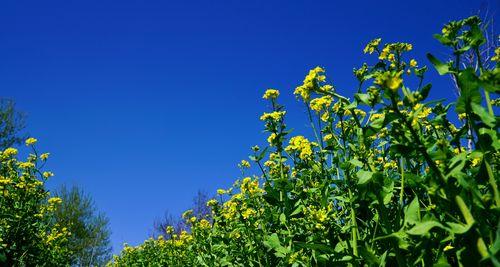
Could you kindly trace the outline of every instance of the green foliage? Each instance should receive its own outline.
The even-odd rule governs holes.
[[[246,177],[237,181],[231,189],[218,191],[220,199],[207,201],[212,210],[211,221],[188,212],[183,216],[192,231],[175,234],[172,227],[166,228],[166,234],[136,247],[127,246],[109,265],[116,266],[362,266],[457,266],[500,265],[500,196],[498,191],[500,148],[498,132],[499,120],[492,105],[499,100],[491,100],[489,93],[498,92],[498,63],[500,49],[496,49],[493,69],[484,70],[479,53],[476,58],[479,69],[463,68],[459,56],[469,50],[478,51],[484,42],[477,17],[467,19],[447,24],[441,34],[435,36],[442,44],[453,49],[456,59],[446,63],[429,54],[428,58],[440,74],[453,74],[460,90],[460,96],[456,103],[446,104],[439,101],[426,101],[432,85],[423,83],[427,67],[419,67],[415,60],[406,60],[405,53],[413,49],[411,44],[395,43],[380,45],[381,39],[372,40],[363,51],[379,56],[377,60],[353,71],[360,84],[353,100],[337,94],[333,86],[327,82],[325,70],[319,67],[312,69],[294,93],[305,104],[315,142],[303,136],[291,136],[285,124],[286,110],[278,102],[279,91],[270,88],[263,96],[270,102],[271,110],[262,116],[268,136],[269,147],[261,151],[257,146],[251,149],[255,152],[250,158],[262,172],[262,176]]]
[[[8,148],[0,152],[0,265],[5,266],[65,266],[69,264],[69,256],[70,252],[67,247],[67,238],[70,234],[67,229],[51,221],[53,213],[61,202],[60,198],[49,198],[49,192],[45,190],[44,184],[47,179],[52,176],[51,172],[41,172],[40,167],[47,158],[48,154],[39,155],[33,146],[36,140],[30,137],[26,142],[32,149],[32,153],[28,157],[26,161],[20,161],[16,158],[17,150],[13,148]]]
[[[75,186],[68,190],[64,185],[53,194],[63,200],[62,203],[53,215],[56,224],[69,230],[71,234],[68,238],[68,248],[71,252],[72,265],[83,266],[102,266],[111,259],[111,254],[109,221],[104,214],[98,212],[91,197]]]

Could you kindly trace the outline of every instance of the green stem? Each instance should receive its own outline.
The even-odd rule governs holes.
[[[491,116],[494,116],[494,114],[491,103],[489,92],[483,88],[486,100],[487,108],[488,106],[488,111]],[[480,49],[476,47],[475,50],[476,55],[477,55],[479,67],[479,72],[481,76],[483,72],[483,66],[480,53],[479,50]]]
[[[405,183],[404,176],[404,160],[401,156],[400,160],[400,164],[401,180],[400,197],[400,204],[402,208],[404,204],[404,181]]]

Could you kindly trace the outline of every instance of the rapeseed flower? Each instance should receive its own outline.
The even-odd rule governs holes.
[[[32,137],[28,138],[25,142],[26,146],[29,146],[34,145],[37,141],[37,139]]]
[[[280,92],[278,90],[274,89],[267,89],[264,94],[263,97],[263,99],[275,99],[279,96]]]
[[[331,96],[324,96],[322,97],[316,98],[312,100],[311,99],[310,105],[311,109],[317,112],[319,112],[323,110],[326,110],[331,104],[333,100]]]
[[[312,154],[312,148],[311,144],[308,139],[307,139],[303,136],[295,136],[290,139],[289,144],[284,150],[290,153],[291,152],[298,152],[299,154],[299,158],[303,160],[308,159]]]
[[[44,153],[40,155],[40,159],[44,161],[46,161],[48,158],[50,154],[51,153]]]
[[[381,41],[381,38],[377,38],[375,39],[374,39],[367,44],[363,50],[363,51],[366,55],[366,53],[372,54],[378,47]]]
[[[8,148],[4,150],[3,153],[6,156],[13,156],[17,155],[18,151],[17,149],[13,148]]]
[[[273,111],[275,112],[268,113],[264,113],[260,118],[260,120],[265,121],[270,119],[274,121],[278,121],[281,120],[286,113],[286,111]]]

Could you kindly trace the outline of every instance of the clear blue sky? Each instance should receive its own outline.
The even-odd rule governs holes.
[[[124,242],[135,245],[148,237],[154,220],[168,210],[177,214],[188,208],[198,188],[213,193],[217,188],[229,186],[240,174],[236,166],[240,159],[246,158],[253,144],[264,144],[263,124],[257,118],[267,107],[261,96],[266,87],[281,89],[283,102],[289,109],[289,126],[296,129],[296,133],[308,131],[302,105],[292,97],[292,91],[309,69],[317,65],[324,66],[330,78],[341,93],[352,96],[355,86],[352,70],[368,58],[361,53],[365,43],[375,37],[382,37],[386,41],[406,41],[414,44],[413,56],[421,63],[426,63],[425,52],[430,51],[441,57],[444,51],[432,37],[447,21],[469,16],[486,4],[497,18],[499,0],[479,1],[465,0],[443,1],[182,1],[94,1],[39,1],[5,0],[0,3],[0,96],[15,99],[19,109],[28,114],[27,133],[38,138],[40,149],[51,152],[48,168],[57,174],[49,183],[51,189],[61,184],[78,184],[94,198],[98,206],[111,219],[112,239],[116,252]],[[439,76],[432,69],[428,78],[436,81],[431,97],[454,97],[448,78]]]

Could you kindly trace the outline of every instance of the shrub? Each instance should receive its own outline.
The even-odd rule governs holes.
[[[310,71],[294,93],[305,105],[314,137],[292,136],[285,123],[286,110],[278,103],[279,91],[270,88],[263,95],[273,108],[261,116],[268,134],[269,146],[264,150],[254,147],[254,154],[249,158],[263,171],[261,176],[247,177],[238,181],[228,190],[219,190],[222,199],[207,202],[212,209],[212,222],[193,216],[188,211],[184,216],[186,222],[192,225],[190,233],[172,234],[172,228],[166,229],[167,236],[149,240],[136,247],[127,246],[109,265],[122,266],[284,266],[328,266],[347,265],[454,266],[499,265],[500,236],[499,225],[500,196],[498,191],[499,165],[498,117],[494,113],[498,99],[492,100],[490,94],[498,94],[500,49],[496,48],[495,68],[483,69],[479,49],[484,41],[477,16],[450,23],[435,38],[453,50],[454,59],[445,63],[428,53],[428,58],[439,73],[453,75],[461,92],[456,103],[446,104],[441,101],[426,101],[432,85],[423,81],[427,69],[405,55],[413,46],[407,43],[392,43],[381,45],[381,39],[372,40],[363,51],[377,57],[373,64],[364,64],[353,72],[360,84],[353,98],[341,97],[327,80],[324,69],[319,67]],[[469,50],[476,54],[477,69],[463,68],[460,62],[461,55]]]
[[[26,161],[19,161],[16,157],[18,151],[14,148],[8,148],[0,152],[0,266],[63,266],[68,264],[70,252],[67,247],[67,238],[70,234],[67,228],[61,227],[53,222],[53,214],[60,204],[62,199],[55,197],[50,198],[49,192],[44,187],[44,182],[54,174],[50,172],[40,170],[48,157],[49,153],[38,154],[34,146],[36,139],[28,138],[25,144],[33,149]]]

